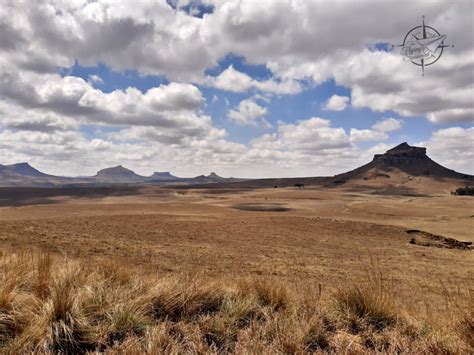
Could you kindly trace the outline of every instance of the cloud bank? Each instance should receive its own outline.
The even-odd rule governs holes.
[[[187,11],[164,0],[150,2],[136,1],[38,0],[33,3],[25,0],[4,0],[0,14],[0,147],[1,164],[26,160],[51,173],[90,174],[104,165],[127,164],[143,173],[149,173],[160,167],[188,176],[207,170],[219,170],[224,174],[241,176],[320,175],[340,172],[358,164],[372,153],[363,143],[378,144],[386,142],[403,128],[403,123],[413,119],[425,120],[431,129],[431,138],[422,141],[440,162],[450,167],[472,173],[473,132],[471,127],[474,117],[474,33],[465,29],[472,28],[473,14],[471,0],[433,2],[389,0],[382,2],[374,0],[335,2],[328,7],[325,1],[273,0],[206,0],[201,2],[213,10],[201,15],[198,10]],[[401,33],[419,21],[419,8],[431,24],[442,29],[455,46],[446,50],[442,60],[427,69],[429,75],[421,77],[418,67],[403,62],[397,50],[387,51],[376,44],[399,44]],[[289,122],[281,121],[272,104],[281,97],[304,95],[305,91],[328,82],[349,91],[349,95],[332,95],[319,101],[329,117],[296,116]],[[83,78],[63,74],[74,65],[95,67],[100,64],[115,72],[135,71],[139,76],[154,75],[164,78],[164,83],[147,89],[133,87],[106,90],[109,81],[95,74]],[[220,118],[208,113],[205,92],[209,88],[234,95],[245,95]],[[332,114],[345,114],[349,109],[370,111],[380,115],[376,123],[343,127],[332,122]],[[263,66],[270,73],[264,78],[237,70],[231,63],[214,75],[208,73],[230,54],[244,58],[245,64]],[[250,139],[232,135],[235,126],[264,128],[272,131]]]

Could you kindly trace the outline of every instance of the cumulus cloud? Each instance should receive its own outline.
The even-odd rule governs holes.
[[[71,127],[71,120],[81,123],[92,123],[110,125],[152,126],[160,129],[162,137],[166,137],[168,143],[173,136],[176,141],[188,136],[205,136],[212,128],[212,122],[210,117],[198,113],[204,101],[201,91],[193,84],[173,83],[152,88],[144,93],[135,88],[128,88],[124,90],[117,90],[107,93],[94,88],[87,82],[80,78],[71,76],[61,77],[57,74],[39,75],[31,73],[2,73],[0,77],[0,95],[7,99],[2,104],[2,112],[9,112],[5,105],[11,105],[14,115],[9,114],[12,118],[5,117],[3,125],[10,127],[47,130]],[[37,110],[26,117],[35,116],[28,125],[24,121],[29,118],[19,116],[21,108]]]
[[[270,123],[267,122],[264,118],[268,111],[268,109],[258,104],[255,97],[252,97],[241,101],[237,107],[228,111],[228,118],[232,121],[238,124],[243,125],[257,126],[260,125],[267,128],[271,127]]]
[[[473,120],[471,100],[473,93],[472,83],[474,79],[473,60],[473,34],[464,32],[472,22],[472,4],[467,0],[454,3],[426,3],[400,6],[400,1],[375,2],[371,1],[357,2],[326,8],[318,1],[292,3],[283,1],[274,6],[261,2],[256,6],[251,6],[244,2],[233,2],[216,8],[222,17],[223,36],[231,43],[236,42],[233,52],[243,54],[250,63],[264,63],[277,76],[284,79],[299,80],[310,79],[317,84],[332,78],[339,84],[351,89],[352,103],[355,107],[367,107],[380,112],[393,110],[403,116],[423,116],[436,123],[467,121]],[[403,61],[398,51],[389,52],[373,50],[372,45],[379,42],[400,43],[406,30],[413,27],[413,12],[420,5],[430,24],[448,34],[448,38],[456,42],[455,48],[446,49],[442,59],[434,65],[427,68],[427,75],[422,79],[420,68]],[[380,17],[385,19],[383,28],[378,24]],[[307,45],[317,38],[317,45]],[[387,18],[386,12],[393,14]],[[334,23],[339,27],[334,31]]]
[[[235,92],[245,92],[253,88],[265,92],[277,94],[296,94],[302,91],[302,86],[297,82],[293,80],[282,81],[278,81],[274,79],[269,79],[264,81],[260,81],[253,79],[248,75],[238,71],[233,68],[231,64],[228,68],[223,71],[216,77],[208,76],[206,80],[207,85],[223,90]]]
[[[44,132],[66,131],[79,128],[79,124],[75,120],[55,114],[54,112],[38,112],[30,110],[25,110],[18,106],[6,105],[0,101],[0,113],[2,117],[0,121],[0,126],[9,129]]]
[[[204,73],[228,53],[243,56],[249,64],[265,64],[274,77],[265,81],[258,81],[229,67],[219,76],[211,80],[216,87],[239,92],[252,88],[275,93],[298,93],[301,89],[301,80],[312,80],[316,85],[332,78],[338,83],[351,89],[352,102],[355,107],[367,107],[379,111],[394,110],[403,116],[425,116],[433,122],[472,121],[473,110],[469,103],[472,96],[474,34],[464,30],[472,24],[472,3],[466,0],[440,4],[435,2],[410,3],[400,6],[400,0],[377,1],[367,0],[327,7],[323,1],[261,1],[239,0],[227,1],[209,0],[205,3],[213,6],[213,12],[198,18],[171,6],[164,0],[152,2],[64,1],[39,1],[33,6],[24,1],[9,1],[3,6],[4,14],[0,21],[2,28],[9,36],[2,37],[0,66],[14,63],[20,69],[51,73],[59,66],[68,67],[77,59],[81,65],[93,65],[102,62],[117,70],[132,69],[145,74],[163,75],[172,81],[205,83]],[[413,12],[421,6],[429,23],[447,33],[456,43],[456,47],[447,49],[441,60],[429,69],[426,76],[421,81],[418,68],[403,61],[397,51],[389,53],[370,49],[376,42],[399,43],[405,31],[413,26]],[[380,18],[384,18],[384,26],[380,26]]]
[[[337,149],[351,146],[347,135],[343,128],[332,128],[329,120],[317,117],[313,117],[308,119],[299,121],[293,124],[280,122],[278,126],[278,132],[272,135],[265,135],[257,139],[252,142],[253,147],[264,148],[284,148],[288,150],[306,153],[311,153],[320,152],[329,149]]]
[[[219,89],[224,90],[236,92],[244,92],[251,88],[253,79],[249,76],[234,69],[231,64],[228,68],[223,71],[216,77],[208,77],[208,80],[211,85]]]
[[[197,135],[188,135],[177,142],[176,138],[181,132],[176,132],[164,130],[160,128],[145,126],[132,126],[134,127],[125,128],[118,131],[107,134],[107,138],[117,141],[127,142],[142,141],[147,141],[158,142],[166,144],[175,144],[180,143],[180,145],[186,144],[186,142],[192,141],[200,137]],[[205,137],[208,140],[213,140],[223,138],[225,138],[227,134],[225,130],[226,129],[210,128]]]
[[[358,130],[360,129],[351,128],[350,133],[350,138],[351,142],[377,141],[384,140],[388,138],[388,135],[384,132],[376,130],[366,129]]]
[[[39,0],[34,3],[24,0],[5,0],[0,15],[0,154],[7,161],[29,160],[53,172],[62,171],[57,162],[75,166],[71,172],[87,170],[100,164],[129,164],[134,168],[146,170],[148,162],[178,172],[200,172],[204,164],[215,166],[235,175],[288,175],[290,170],[312,175],[336,172],[355,166],[364,154],[353,142],[381,140],[400,127],[400,119],[384,119],[367,128],[346,131],[321,118],[313,118],[293,123],[279,122],[274,131],[260,137],[248,145],[232,142],[223,128],[215,128],[212,117],[202,111],[205,101],[200,88],[208,86],[236,93],[291,95],[329,80],[350,90],[350,103],[355,108],[368,108],[377,112],[394,112],[402,117],[421,116],[434,123],[450,124],[473,121],[474,33],[465,30],[472,25],[472,4],[470,0],[443,3],[422,1],[370,0],[337,3],[327,7],[326,1],[262,0],[205,0],[214,10],[200,17],[182,10],[183,1],[172,7],[164,0],[150,2],[136,1]],[[448,42],[456,45],[447,49],[440,61],[427,69],[425,77],[421,77],[419,68],[403,61],[397,50],[390,52],[374,50],[374,43],[400,43],[405,32],[416,23],[420,7],[429,24],[448,34]],[[58,74],[58,68],[69,68],[75,64],[92,67],[101,62],[113,71],[134,70],[141,74],[163,75],[170,83],[143,92],[134,87],[109,92],[98,90],[101,78],[91,76],[87,80]],[[455,161],[442,151],[457,152],[454,141],[468,139],[472,129],[454,127],[436,131],[426,143],[438,156],[454,166],[468,167],[470,156],[460,150]],[[258,80],[230,66],[214,78],[206,75],[206,70],[216,67],[220,60],[230,53],[244,58],[247,64],[264,65],[272,74],[267,80]],[[229,112],[229,119],[242,124],[265,125],[266,103],[254,96],[241,102]],[[112,133],[87,139],[80,128],[84,123],[98,128],[106,124]],[[328,108],[344,109],[348,100],[329,104]],[[473,151],[467,142],[463,149]]]
[[[372,127],[372,129],[382,132],[389,132],[399,130],[402,126],[402,124],[400,120],[393,118],[383,118],[375,123]]]
[[[351,87],[352,105],[356,107],[367,107],[380,112],[392,110],[403,116],[424,116],[434,123],[445,123],[474,120],[472,101],[474,94],[474,89],[471,83],[474,81],[474,61],[468,58],[474,58],[474,51],[470,50],[459,54],[453,57],[448,55],[433,66],[429,66],[429,73],[422,78],[417,66],[408,66],[406,62],[401,61],[399,53],[393,52],[388,53],[382,51],[374,52],[366,50],[342,65],[335,73],[336,82],[342,85]]]
[[[458,171],[464,173],[474,174],[474,164],[472,163],[474,160],[474,127],[467,128],[457,127],[449,127],[451,128],[441,129],[434,132],[429,140],[417,144],[419,145],[427,147],[427,152],[433,159],[447,167]]]
[[[365,162],[366,157],[357,146],[351,143],[347,134],[343,128],[331,126],[331,122],[325,118],[313,117],[292,123],[279,122],[278,128],[275,133],[267,133],[253,140],[250,145],[250,149],[244,157],[244,162],[253,162],[254,173],[267,171],[270,176],[317,176],[340,173]],[[265,177],[265,172],[260,174]]]
[[[334,95],[329,98],[324,107],[324,109],[328,110],[337,111],[342,111],[347,107],[350,98],[346,96],[345,96]]]
[[[396,131],[402,127],[401,121],[394,118],[385,118],[380,120],[379,120],[369,129],[361,129],[351,128],[350,133],[350,138],[351,142],[359,142],[380,141],[385,140],[389,138],[388,132]]]

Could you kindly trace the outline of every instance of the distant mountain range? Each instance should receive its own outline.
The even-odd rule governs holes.
[[[27,163],[19,163],[10,165],[0,165],[0,187],[20,186],[31,187],[77,186],[84,185],[135,184],[200,184],[243,181],[245,179],[229,178],[220,177],[214,172],[206,176],[204,175],[197,176],[193,178],[181,178],[173,175],[169,172],[155,172],[150,176],[142,176],[137,174],[133,171],[122,166],[111,167],[98,171],[95,176],[89,177],[63,177],[46,174],[39,171]]]
[[[193,178],[183,178],[177,177],[168,172],[156,172],[149,176],[142,176],[120,165],[100,170],[94,177],[62,177],[45,174],[34,168],[27,163],[22,163],[10,165],[0,165],[0,186],[6,187],[11,186],[46,187],[61,186],[103,185],[116,184],[147,184],[180,185],[190,184],[204,186],[214,184],[225,185],[229,184],[252,187],[282,187],[297,184],[335,186],[355,182],[386,181],[391,178],[393,182],[414,177],[431,177],[435,179],[451,179],[470,184],[474,183],[474,176],[457,172],[444,167],[430,159],[426,153],[426,148],[410,146],[406,143],[402,143],[383,154],[376,154],[371,162],[351,171],[330,177],[313,177],[269,179],[256,179],[252,180],[220,177],[213,172],[206,176],[200,175]]]

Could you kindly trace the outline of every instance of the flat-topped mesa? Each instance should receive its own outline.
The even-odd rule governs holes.
[[[389,150],[383,154],[376,154],[373,160],[375,163],[379,163],[391,165],[410,164],[415,163],[421,160],[425,160],[429,159],[426,153],[426,148],[420,147],[410,146],[405,142]]]
[[[426,148],[410,146],[405,142],[389,150],[382,154],[376,154],[371,162],[351,171],[334,176],[331,183],[338,185],[353,179],[360,179],[367,180],[379,177],[390,178],[390,174],[397,170],[409,176],[428,176],[436,178],[446,178],[470,181],[474,181],[474,176],[459,173],[453,170],[446,168],[432,160],[426,153]]]
[[[180,179],[169,172],[154,172],[150,177],[150,179],[161,180],[173,180]]]

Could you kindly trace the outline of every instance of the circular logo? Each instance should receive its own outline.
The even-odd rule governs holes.
[[[409,61],[418,66],[422,67],[422,72],[423,76],[425,67],[433,64],[439,60],[443,53],[444,48],[449,47],[443,43],[446,38],[446,35],[442,35],[434,28],[425,24],[423,16],[422,25],[412,28],[406,35],[401,46],[402,48],[400,53],[404,56],[404,60]]]

